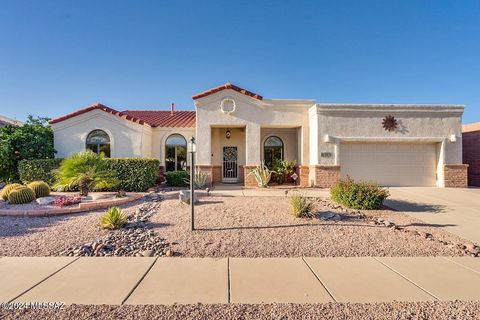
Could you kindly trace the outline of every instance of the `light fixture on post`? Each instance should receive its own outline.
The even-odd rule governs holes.
[[[194,222],[194,188],[195,166],[195,161],[196,145],[195,138],[191,137],[190,141],[188,144],[188,151],[191,155],[190,170],[190,195],[191,217],[191,231],[195,231]]]

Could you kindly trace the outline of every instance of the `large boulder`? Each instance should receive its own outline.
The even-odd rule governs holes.
[[[179,194],[179,200],[184,203],[189,204],[190,204],[190,190],[181,190]],[[194,193],[194,203],[198,203],[198,200],[197,195],[198,194]]]

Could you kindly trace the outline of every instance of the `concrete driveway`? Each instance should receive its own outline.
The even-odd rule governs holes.
[[[447,230],[475,243],[480,244],[480,189],[429,188],[405,187],[391,187],[390,189],[391,197],[384,203],[388,206],[400,211],[403,211],[412,216],[432,225],[444,228]]]

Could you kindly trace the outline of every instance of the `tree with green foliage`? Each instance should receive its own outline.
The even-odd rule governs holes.
[[[48,118],[34,117],[30,115],[25,124],[20,126],[8,125],[0,129],[0,181],[9,182],[14,182],[19,180],[18,171],[18,162],[24,159],[32,160],[33,159],[49,159],[54,158],[56,152],[54,148],[53,139],[53,132],[51,128],[48,124]]]
[[[105,158],[103,153],[97,154],[89,150],[83,152],[75,153],[70,156],[62,162],[58,170],[56,188],[62,190],[69,190],[78,188],[82,196],[87,196],[90,191],[96,188],[100,189],[107,188],[112,188],[120,183],[115,179],[111,171],[107,167],[104,160]]]

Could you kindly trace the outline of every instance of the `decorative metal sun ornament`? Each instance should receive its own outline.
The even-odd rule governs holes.
[[[382,127],[387,131],[393,131],[398,128],[398,123],[396,119],[393,116],[389,115],[385,117],[382,122]]]

